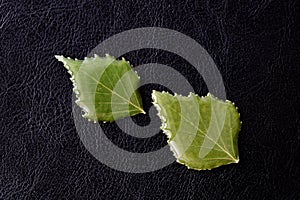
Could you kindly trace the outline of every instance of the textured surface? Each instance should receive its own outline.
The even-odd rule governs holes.
[[[200,170],[212,169],[220,166],[232,163],[238,163],[239,161],[237,140],[241,125],[240,116],[234,104],[229,101],[225,102],[216,98],[210,94],[200,97],[192,93],[187,96],[176,95],[174,96],[166,92],[161,92],[153,91],[152,97],[159,116],[162,122],[161,128],[168,138],[168,143],[178,162],[185,165],[189,168]]]
[[[299,5],[296,1],[231,1],[169,1],[137,2],[133,3],[117,1],[29,1],[1,0],[0,5],[0,101],[1,105],[0,120],[1,143],[0,148],[1,163],[0,168],[0,199],[90,199],[299,199],[300,177],[300,136],[299,87],[295,86],[299,78],[299,25],[298,21],[300,12]],[[226,89],[228,98],[236,103],[242,116],[243,126],[239,136],[240,164],[221,167],[212,171],[201,172],[190,170],[176,163],[155,172],[144,174],[131,174],[115,171],[98,162],[86,151],[77,134],[72,117],[72,86],[67,71],[55,60],[54,55],[65,55],[81,59],[100,42],[112,35],[129,29],[144,26],[159,26],[177,30],[193,38],[206,48],[216,63],[222,75]],[[201,77],[184,59],[167,52],[147,49],[128,53],[123,56],[136,65],[144,63],[156,62],[169,65],[181,72],[192,84],[199,95],[204,95],[208,92]],[[121,132],[113,124],[106,127],[108,138],[124,149],[136,152],[148,152],[159,148],[166,144],[166,139],[162,133],[148,139],[133,138]],[[151,104],[151,90],[163,88],[156,85],[142,87],[142,92],[145,111]],[[140,124],[147,123],[148,118],[145,116],[134,119]]]

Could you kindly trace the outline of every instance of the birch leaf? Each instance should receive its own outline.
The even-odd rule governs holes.
[[[129,63],[125,59],[121,60],[117,60],[113,57],[108,55],[105,57],[100,57],[96,55],[93,57],[82,60],[67,58],[60,56],[56,56],[57,59],[63,63],[65,67],[71,75],[71,79],[74,86],[73,90],[77,97],[76,103],[83,109],[84,113],[83,117],[87,118],[88,120],[99,121],[113,121],[123,117],[132,116],[141,113],[145,113],[143,109],[140,95],[137,90],[139,82],[139,77],[132,69]]]
[[[175,96],[165,92],[161,92],[153,91],[152,96],[154,102],[153,102],[158,111],[158,115],[162,122],[161,128],[168,137],[168,143],[178,162],[185,165],[189,168],[200,170],[211,169],[223,165],[233,163],[238,163],[239,159],[238,152],[238,135],[241,126],[240,115],[232,102],[228,101],[222,101],[210,94],[204,97],[200,97],[192,93],[187,97],[175,94]]]

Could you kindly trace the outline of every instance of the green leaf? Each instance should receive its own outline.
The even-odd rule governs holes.
[[[153,91],[152,96],[154,102],[153,103],[158,111],[158,115],[162,122],[161,128],[168,137],[168,143],[178,162],[185,165],[189,168],[200,170],[211,169],[223,165],[233,163],[238,163],[239,159],[238,152],[238,135],[241,126],[240,115],[232,102],[228,101],[222,101],[210,94],[204,97],[200,97],[192,93],[187,97],[175,94],[175,96],[165,92],[161,92]]]
[[[123,117],[132,116],[141,113],[145,113],[142,107],[142,103],[140,95],[137,90],[139,82],[139,77],[132,69],[128,61],[123,60],[117,60],[113,57],[108,55],[105,57],[100,57],[96,55],[93,57],[82,60],[67,58],[60,56],[54,56],[60,61],[61,61],[68,70],[72,77],[71,78],[74,86],[73,90],[77,97],[76,103],[83,109],[84,113],[83,117],[87,118],[88,120],[99,121],[113,121]]]

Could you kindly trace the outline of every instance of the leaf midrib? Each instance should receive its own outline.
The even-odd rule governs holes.
[[[185,121],[189,123],[195,128],[202,134],[217,145],[220,149],[230,157],[234,162],[238,162],[238,160],[236,159],[227,151],[217,142],[215,141],[206,134],[201,130],[194,124],[185,118],[185,116],[180,113],[179,114]],[[177,111],[171,107],[168,107],[175,112]]]
[[[89,74],[83,71],[80,72],[82,72],[93,80],[97,83],[99,84],[109,91],[117,96],[130,104],[136,108],[144,114],[146,113],[142,108],[134,104],[134,103],[122,96],[112,90],[104,84],[99,81]]]

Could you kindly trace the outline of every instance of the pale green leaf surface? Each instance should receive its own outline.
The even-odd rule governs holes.
[[[114,121],[120,118],[131,116],[141,113],[145,113],[142,107],[142,103],[140,95],[137,89],[139,85],[139,77],[132,69],[128,61],[122,60],[117,60],[113,57],[108,55],[105,57],[100,57],[96,55],[93,57],[82,60],[67,58],[60,56],[55,57],[64,64],[70,74],[74,86],[73,90],[77,97],[76,103],[82,108],[85,114],[82,116],[90,120],[95,121]]]
[[[162,122],[161,128],[168,137],[168,143],[178,162],[185,165],[189,168],[200,170],[211,169],[223,165],[233,163],[238,163],[239,159],[238,150],[238,135],[241,126],[240,115],[232,102],[228,101],[222,101],[210,94],[204,97],[200,97],[192,93],[187,97],[179,95],[174,96],[166,92],[162,92],[153,91],[152,96],[154,102],[153,103],[158,111],[158,115]]]

